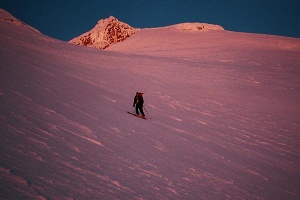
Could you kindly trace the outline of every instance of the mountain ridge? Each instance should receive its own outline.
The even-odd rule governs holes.
[[[78,45],[92,47],[100,49],[105,49],[114,44],[122,42],[136,33],[143,29],[138,28],[134,28],[127,24],[118,20],[117,18],[111,16],[107,18],[99,20],[95,27],[89,31],[80,35],[80,36],[74,38],[69,41],[70,42]],[[202,31],[220,30],[224,30],[224,28],[218,25],[209,24],[205,23],[200,23],[197,22],[193,23],[183,23],[162,27],[152,28],[155,29],[160,29],[170,27],[174,27],[180,30],[189,31],[199,31],[204,32]],[[143,28],[146,29],[148,28]]]
[[[16,18],[10,14],[10,13],[5,10],[1,8],[0,9],[0,20],[3,22],[12,24],[16,26],[23,27],[29,29],[38,33],[40,33],[40,31],[29,25]]]

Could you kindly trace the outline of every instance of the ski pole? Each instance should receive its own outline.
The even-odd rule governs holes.
[[[144,105],[143,107],[149,116],[151,120],[152,119],[147,110]]]

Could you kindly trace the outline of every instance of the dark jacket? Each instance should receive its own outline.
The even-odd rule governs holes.
[[[136,103],[139,108],[141,106],[142,107],[144,102],[143,97],[139,94],[138,94],[134,97],[134,101],[133,105],[134,107]]]

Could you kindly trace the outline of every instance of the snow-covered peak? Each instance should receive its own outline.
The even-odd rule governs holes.
[[[101,28],[104,27],[104,28],[108,26],[109,24],[118,22],[119,20],[113,16],[111,16],[105,19],[102,19],[98,21],[96,26],[97,28]]]
[[[10,23],[14,25],[27,28],[39,33],[41,33],[38,30],[30,26],[14,17],[8,12],[5,10],[0,8],[0,20],[1,24],[2,22],[6,23]]]
[[[96,48],[103,49],[107,48],[109,45],[117,43],[122,41],[129,37],[138,31],[140,30],[135,28],[134,28],[125,23],[120,21],[116,18],[112,16],[108,18],[99,20],[95,27],[91,30],[71,40],[70,41],[70,42],[78,45],[94,47]]]
[[[222,26],[218,25],[209,24],[205,23],[201,23],[195,22],[197,23],[183,23],[174,25],[177,29],[184,30],[197,31],[201,30],[199,31],[217,30],[224,30],[224,28]]]
[[[69,41],[72,43],[83,46],[96,47],[94,48],[104,49],[108,47],[112,44],[115,44],[123,41],[128,38],[132,35],[140,30],[132,27],[125,23],[120,21],[113,16],[107,17],[109,18],[99,20],[93,29]],[[205,23],[201,23],[195,22],[197,23],[184,23],[168,26],[170,27],[174,27],[179,30],[198,31],[220,30],[224,30],[224,28],[218,25],[209,24]],[[161,27],[155,29],[168,28],[166,27]]]

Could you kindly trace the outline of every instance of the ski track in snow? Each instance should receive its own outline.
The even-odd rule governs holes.
[[[0,164],[1,184],[0,198],[7,199],[300,199],[300,138],[299,75],[300,51],[298,39],[229,32],[206,32],[200,36],[193,33],[176,32],[172,29],[142,30],[133,37],[107,51],[85,48],[52,39],[23,27],[16,27],[0,21],[0,47],[1,63],[0,98],[1,160]],[[144,92],[146,116],[152,115],[150,120],[142,120],[128,115],[126,111],[133,111],[132,100],[136,91]],[[158,41],[165,41],[164,46]],[[144,41],[151,36],[155,38]],[[219,42],[213,42],[222,37]],[[190,48],[196,41],[194,48]]]

